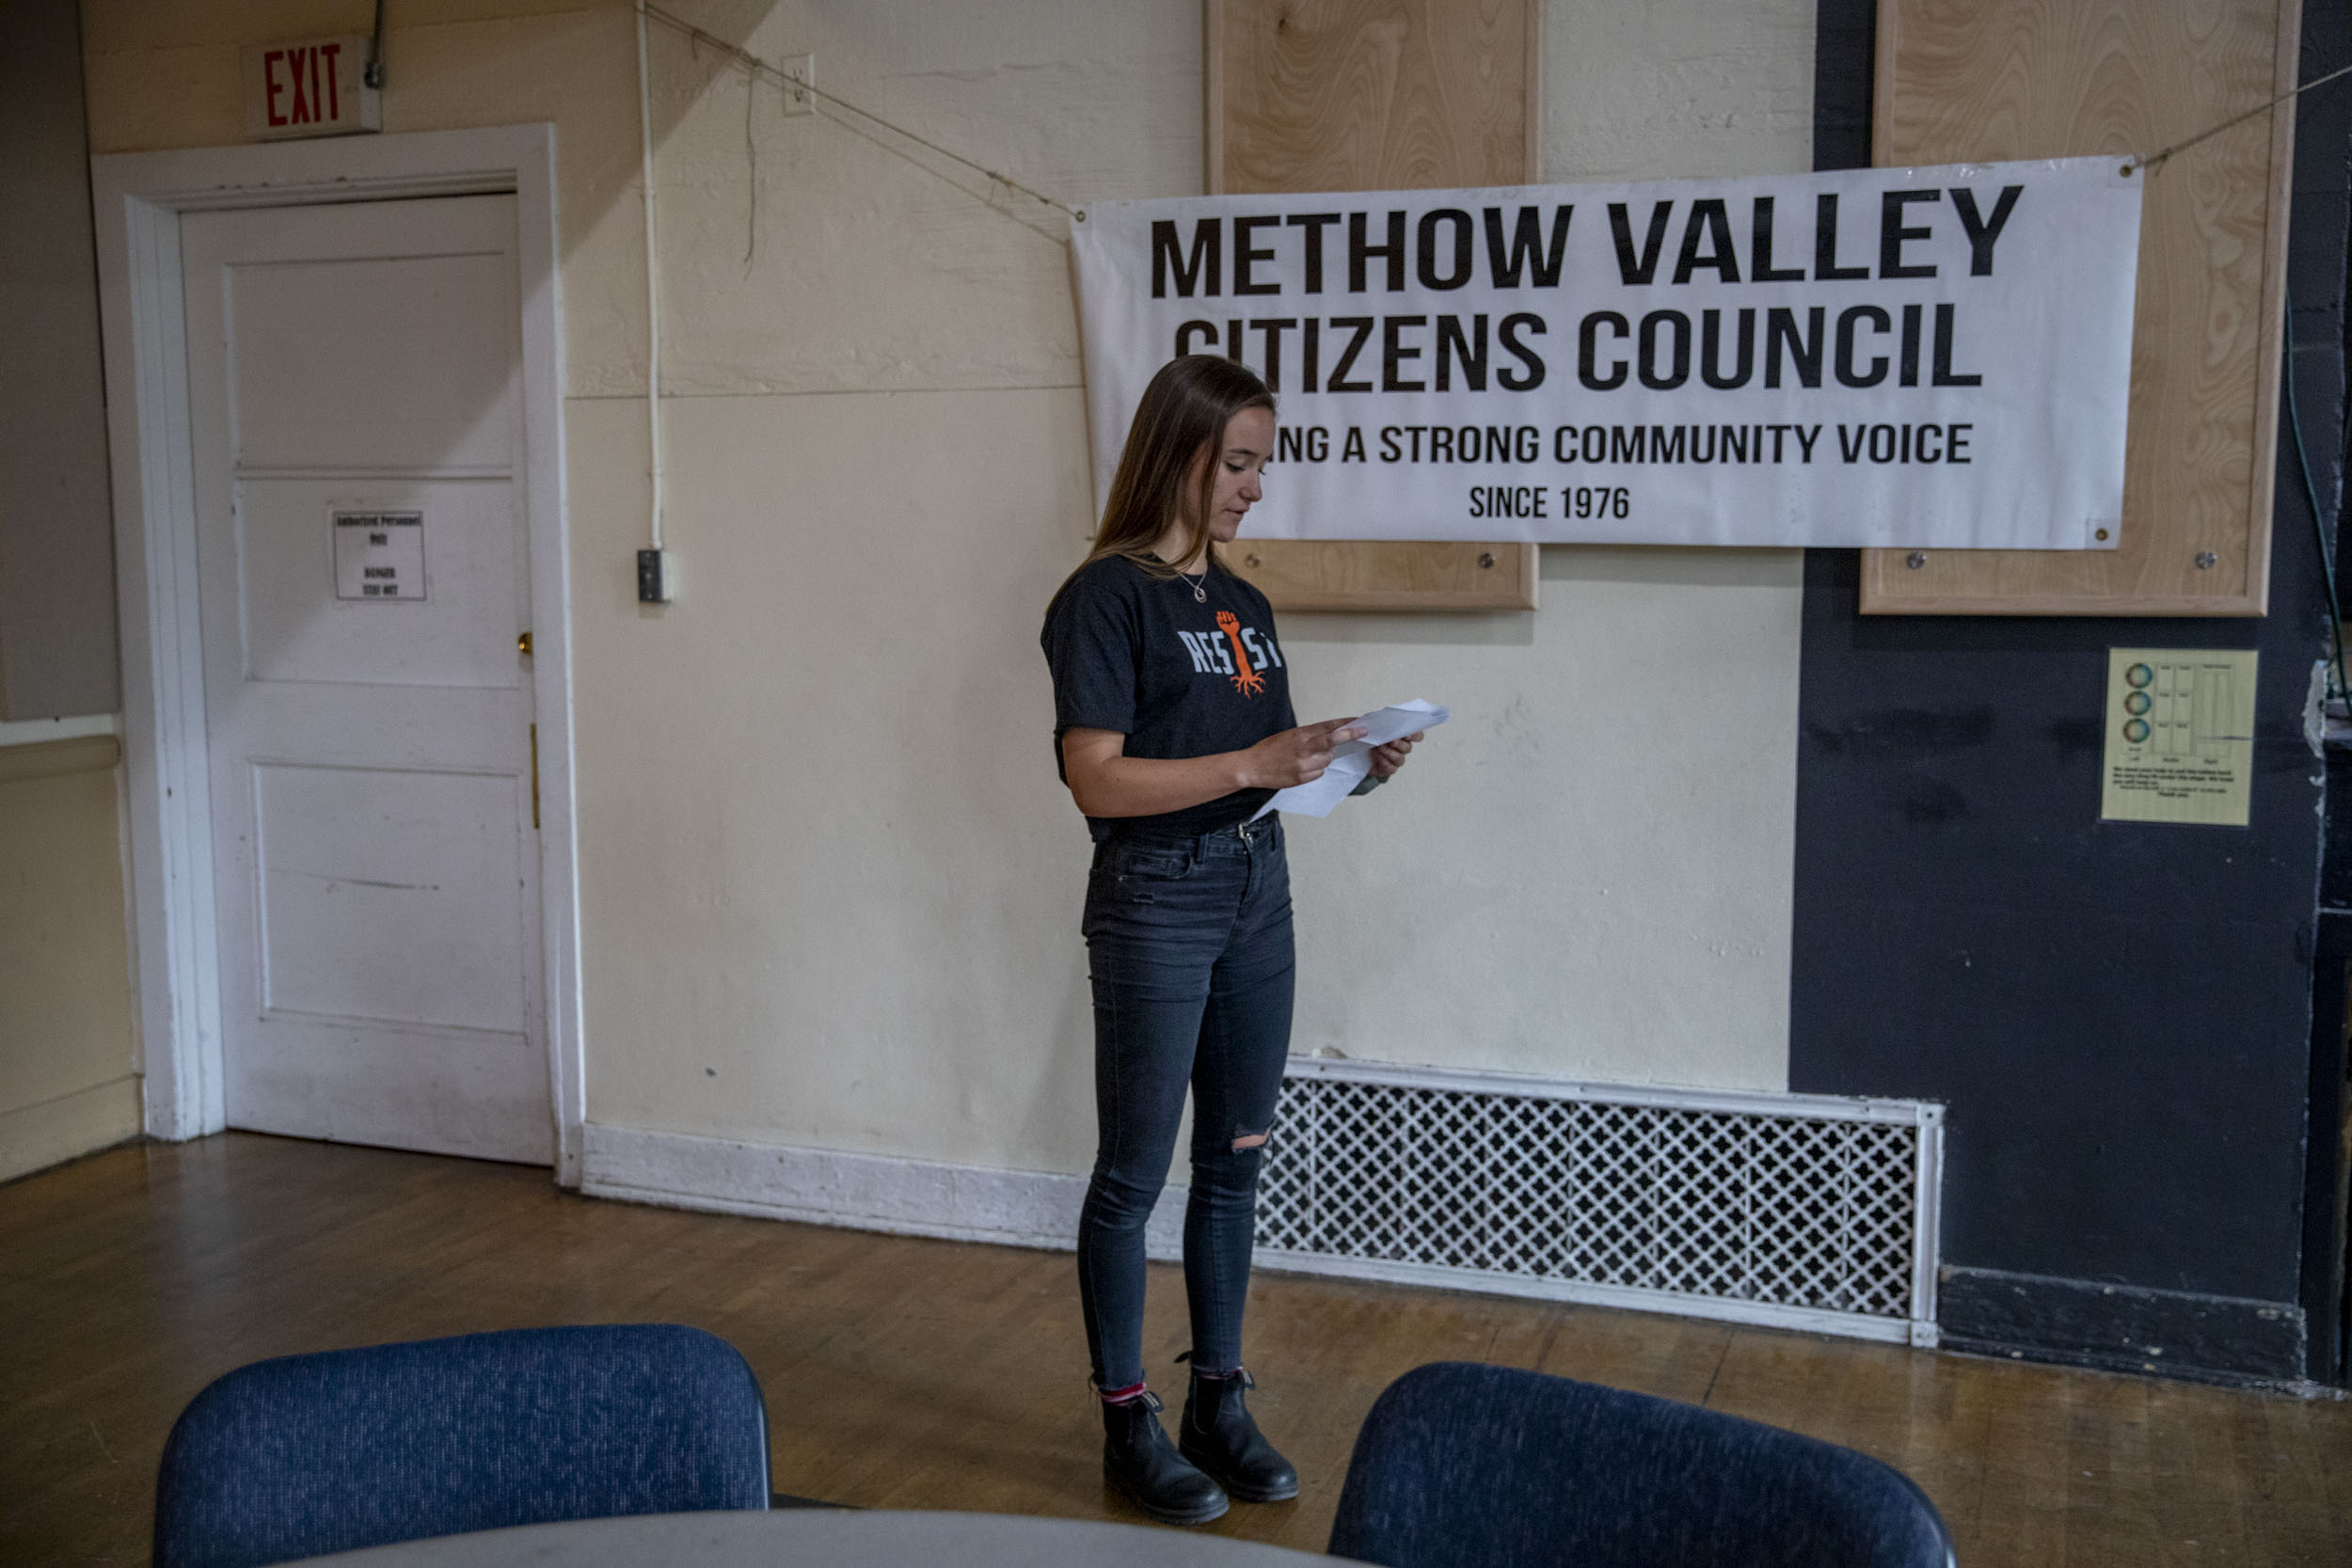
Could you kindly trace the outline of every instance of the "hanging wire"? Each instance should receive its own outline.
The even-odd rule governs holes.
[[[789,93],[803,94],[846,111],[967,168],[1006,188],[1084,223],[1085,212],[823,88],[646,0],[637,0],[639,13],[731,58],[756,78],[765,77]],[[2154,173],[2177,154],[2307,93],[2352,74],[2351,65],[2307,83],[2152,153],[2132,155],[2124,165],[2126,171]]]
[[[386,75],[383,55],[383,44],[385,26],[385,0],[376,0],[370,49],[363,73],[364,87],[380,91],[385,87]]]
[[[744,274],[748,278],[755,254],[758,230],[759,183],[758,147],[755,130],[755,89],[756,80],[755,76],[747,81],[745,105],[744,135],[748,171],[747,223],[747,242],[743,259]]]
[[[2291,90],[2152,154],[2132,157],[2125,166],[2127,170],[2157,171],[2175,154],[2247,121],[2280,104],[2352,73],[2352,67],[2345,67],[2327,75],[2297,86]]]
[[[638,0],[637,13],[682,34],[698,46],[706,44],[741,65],[755,80],[765,77],[788,93],[803,94],[842,109],[971,170],[995,183],[1084,223],[1085,212],[788,72],[771,62],[646,0]],[[2292,344],[2292,295],[2287,300],[2289,325],[2285,372],[2289,427],[2324,573],[2330,613],[2331,698],[2352,704],[2352,676],[2347,676],[2342,631],[2343,616],[2335,578],[2335,552],[2328,539],[2301,429]],[[2352,65],[2308,82],[2150,154],[2133,156],[2123,165],[2126,172],[2158,173],[2173,156],[2305,94],[2352,75]],[[746,262],[756,244],[756,209],[755,204]],[[656,538],[659,534],[659,503],[657,499]],[[747,141],[751,130],[747,106]]]
[[[805,94],[855,115],[963,166],[1006,188],[1068,214],[1074,221],[1085,222],[1084,212],[977,162],[790,73],[759,56],[644,0],[640,0],[640,11],[644,15],[736,60],[755,77],[767,77],[789,93]]]
[[[641,179],[643,187],[645,279],[647,314],[647,403],[649,458],[649,543],[656,552],[664,548],[665,499],[661,410],[660,287],[655,149],[652,128],[649,55],[645,25],[647,8],[640,2],[637,12],[637,62],[641,121]]]

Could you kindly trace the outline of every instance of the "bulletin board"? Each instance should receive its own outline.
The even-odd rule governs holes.
[[[2290,103],[2192,147],[2145,174],[2120,548],[2079,552],[1865,550],[1860,605],[1864,613],[1934,614],[2253,616],[2265,613],[2274,465],[2278,431],[2293,108]],[[2300,0],[1880,0],[1873,161],[1882,167],[2105,153],[2119,159],[2155,152],[2294,88],[2297,63]]]
[[[1443,188],[1527,183],[1537,178],[1540,134],[1540,0],[1204,0],[1209,194]],[[1226,555],[1280,610],[1533,610],[1537,600],[1538,546],[1525,543],[1245,541]]]

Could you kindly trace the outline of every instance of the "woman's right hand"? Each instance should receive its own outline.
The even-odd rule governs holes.
[[[1246,786],[1279,789],[1311,782],[1320,777],[1331,763],[1336,746],[1367,734],[1366,728],[1352,718],[1317,722],[1280,732],[1255,744],[1242,753]]]

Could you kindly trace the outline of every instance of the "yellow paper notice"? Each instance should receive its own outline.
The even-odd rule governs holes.
[[[2106,820],[2247,826],[2252,763],[2257,654],[2249,650],[2175,650],[2111,648],[2105,715],[2105,766],[2101,817]]]

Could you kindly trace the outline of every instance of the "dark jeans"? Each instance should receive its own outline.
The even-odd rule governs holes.
[[[1252,1245],[1256,1187],[1288,1048],[1295,972],[1287,865],[1279,819],[1270,817],[1247,828],[1182,840],[1122,840],[1097,846],[1084,914],[1095,1012],[1099,1150],[1080,1221],[1077,1261],[1093,1375],[1103,1388],[1120,1388],[1144,1381],[1140,1344],[1145,1289],[1145,1226],[1167,1178],[1188,1085],[1194,1098],[1190,1195],[1183,1241],[1195,1365],[1212,1372],[1236,1368]]]

